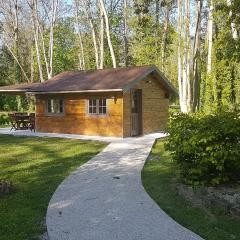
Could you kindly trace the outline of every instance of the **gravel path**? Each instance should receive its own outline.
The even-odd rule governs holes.
[[[99,154],[74,172],[60,184],[53,196],[49,204],[46,219],[48,232],[50,240],[200,240],[200,237],[178,224],[163,211],[158,206],[149,196],[145,191],[142,185],[141,178],[141,170],[155,140],[164,134],[152,134],[143,137],[123,139],[115,139]]]

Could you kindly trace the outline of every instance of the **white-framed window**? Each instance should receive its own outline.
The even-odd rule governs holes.
[[[52,99],[48,99],[47,102],[47,113],[50,114],[63,114],[64,110],[64,103],[63,99],[53,98]]]
[[[105,98],[91,98],[93,99],[88,99],[88,114],[91,115],[106,115],[107,113],[107,99]]]

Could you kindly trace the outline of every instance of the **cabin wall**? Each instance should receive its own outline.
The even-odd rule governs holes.
[[[112,136],[123,137],[123,100],[122,93],[117,93],[111,92],[113,93],[89,94],[84,94],[44,95],[36,95],[36,130],[39,132],[66,133],[71,134],[94,135],[108,136]],[[103,116],[98,116],[88,115],[87,111],[87,99],[91,97],[107,97],[107,105],[108,111],[107,115]],[[64,114],[60,116],[48,116],[46,109],[47,99],[56,97],[64,98]],[[116,102],[112,99],[113,95],[117,97],[117,101]]]
[[[142,89],[142,118],[143,134],[147,134],[163,130],[166,128],[168,118],[168,114],[169,100],[166,96],[167,92],[159,82],[158,80],[151,76],[148,76],[147,78],[138,83],[139,84],[134,85],[134,89]],[[132,97],[131,95],[131,91],[123,94],[123,133],[124,137],[131,136],[131,102]]]

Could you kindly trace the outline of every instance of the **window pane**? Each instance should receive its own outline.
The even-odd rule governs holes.
[[[91,114],[106,114],[107,110],[106,108],[107,106],[107,102],[105,98],[101,98],[99,99],[89,99],[88,102],[88,113]]]
[[[93,107],[89,106],[89,111],[90,115],[92,112],[92,108]]]
[[[106,114],[106,107],[103,107],[102,110],[102,114]]]
[[[60,100],[59,103],[60,107],[59,108],[59,112],[62,113],[63,113],[63,100]]]
[[[99,99],[99,106],[101,107],[105,107],[106,105],[106,99]]]
[[[63,100],[61,99],[49,99],[47,103],[47,109],[49,113],[63,113]]]
[[[48,100],[47,104],[48,102],[48,111],[50,114],[51,110],[51,100]]]

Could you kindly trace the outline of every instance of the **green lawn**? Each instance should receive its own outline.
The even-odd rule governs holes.
[[[19,240],[38,239],[38,236],[43,233],[44,229],[43,225],[49,200],[57,187],[65,177],[78,167],[86,162],[91,158],[102,150],[106,145],[105,143],[89,141],[72,140],[52,138],[23,137],[7,136],[0,136],[0,179],[4,179],[12,181],[14,188],[11,194],[0,198],[0,240]]]
[[[156,202],[161,208],[180,224],[190,229],[204,238],[210,240],[223,240],[240,239],[240,219],[224,215],[215,211],[205,210],[201,208],[195,207],[189,202],[179,195],[177,193],[175,189],[177,178],[176,180],[177,170],[175,165],[172,161],[169,152],[164,150],[164,140],[158,140],[153,147],[150,157],[152,160],[146,163],[142,172],[142,180],[145,188],[148,193]]]

